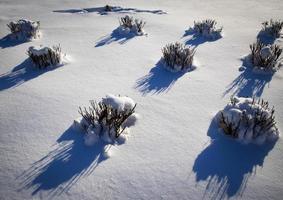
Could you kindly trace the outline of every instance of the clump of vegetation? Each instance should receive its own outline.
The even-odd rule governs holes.
[[[134,18],[127,15],[125,17],[121,17],[119,21],[120,25],[120,26],[124,31],[133,33],[139,35],[143,35],[144,33],[143,29],[146,23],[146,22],[142,21],[144,20],[134,19]]]
[[[19,40],[29,40],[36,39],[38,36],[39,38],[39,31],[40,23],[39,21],[33,22],[35,21],[30,21],[25,19],[21,19],[17,21],[13,21],[8,24],[7,25],[11,32],[11,36]]]
[[[194,68],[193,65],[193,59],[195,52],[195,48],[186,47],[182,44],[178,42],[174,43],[168,44],[162,49],[163,56],[163,60],[165,63],[165,67],[170,70],[173,71],[186,71],[191,70]]]
[[[280,46],[274,44],[272,45],[266,45],[262,43],[259,41],[257,41],[257,42],[250,45],[251,55],[251,61],[253,65],[254,68],[266,71],[276,71],[278,67],[281,53],[282,53],[282,48],[280,48]]]
[[[56,46],[51,47],[53,48],[47,47],[46,47],[39,49],[35,49],[33,46],[29,48],[27,52],[29,56],[34,64],[34,65],[40,69],[43,69],[50,66],[55,66],[61,63],[62,59],[62,56],[60,44]]]
[[[79,107],[79,113],[82,117],[82,120],[79,122],[81,127],[86,130],[88,135],[87,138],[89,144],[89,138],[95,138],[91,144],[95,143],[100,137],[105,141],[110,143],[114,143],[117,138],[129,127],[134,125],[137,119],[137,115],[135,113],[136,104],[131,98],[127,97],[118,96],[112,95],[108,95],[99,102],[94,101],[90,101],[90,106],[87,108],[83,108]]]
[[[224,110],[220,111],[217,117],[218,124],[225,134],[237,139],[246,143],[254,142],[260,144],[264,143],[267,140],[273,140],[279,138],[279,132],[276,126],[275,118],[274,114],[275,112],[274,107],[270,108],[268,102],[261,99],[250,98],[232,97],[229,103]]]
[[[194,21],[194,27],[191,29],[194,31],[198,34],[199,34],[209,39],[217,39],[223,36],[221,34],[223,28],[217,28],[216,25],[217,24],[216,20],[210,19],[204,19],[206,20],[198,21]]]
[[[108,5],[107,4],[104,8],[104,11],[108,12],[112,11],[112,6]]]
[[[262,28],[261,33],[266,34],[274,38],[279,38],[281,33],[281,31],[283,27],[283,21],[270,19],[270,21],[266,21],[262,23],[263,27]]]

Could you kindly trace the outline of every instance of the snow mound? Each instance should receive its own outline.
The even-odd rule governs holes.
[[[64,63],[62,62],[64,55],[62,54],[60,45],[51,47],[36,48],[32,46],[28,48],[28,54],[31,59],[36,67],[40,68],[45,68],[51,66],[57,66]]]
[[[250,98],[236,97],[232,97],[230,103],[221,111],[217,114],[216,119],[219,126],[223,131],[227,135],[231,136],[244,143],[251,143],[262,144],[268,141],[273,141],[279,138],[279,132],[276,126],[275,118],[274,113],[275,112],[274,108],[269,108],[269,103],[266,101],[258,99]]]
[[[85,145],[90,146],[94,145],[100,140],[108,144],[121,144],[125,143],[127,138],[126,136],[129,132],[129,128],[135,125],[138,119],[138,116],[135,112],[136,103],[130,97],[124,96],[118,96],[109,94],[97,103],[91,100],[91,106],[88,111],[85,107],[84,111],[80,108],[79,112],[82,116],[82,118],[76,119],[73,124],[73,128],[85,131],[85,138],[84,136]]]
[[[12,39],[23,40],[30,40],[38,38],[40,35],[39,29],[40,25],[40,22],[38,21],[32,21],[24,19],[21,19],[17,21],[13,21],[8,24],[7,25],[11,32],[11,35]]]

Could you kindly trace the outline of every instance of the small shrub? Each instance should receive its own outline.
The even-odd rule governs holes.
[[[194,27],[192,28],[196,33],[201,35],[207,38],[212,39],[216,39],[222,37],[221,34],[223,28],[216,28],[216,26],[217,22],[215,20],[211,19],[205,19],[207,20],[198,21],[194,21]]]
[[[145,25],[147,23],[142,20],[136,19],[132,19],[134,18],[127,15],[125,17],[121,17],[119,21],[120,25],[120,27],[122,27],[124,31],[133,33],[139,35],[143,35],[144,33],[143,28]]]
[[[101,138],[105,141],[110,143],[114,143],[117,138],[122,134],[125,129],[129,127],[134,125],[137,119],[135,113],[136,104],[131,98],[111,95],[108,95],[99,102],[94,101],[90,101],[90,106],[87,108],[83,108],[79,107],[79,114],[82,116],[83,120],[81,120],[80,125],[83,129],[87,131],[87,134],[90,134],[97,139]]]
[[[39,21],[35,22],[23,19],[19,19],[21,20],[11,22],[8,24],[7,25],[10,30],[13,37],[20,40],[30,40],[39,37],[39,31],[40,23]]]
[[[104,8],[104,11],[108,12],[112,11],[112,6],[108,5],[107,4]]]
[[[186,48],[183,44],[176,42],[177,43],[172,43],[167,45],[162,49],[163,57],[163,61],[165,62],[166,68],[172,71],[186,71],[192,69],[193,69],[193,59],[195,52],[195,48]]]
[[[250,45],[251,55],[251,61],[253,65],[254,68],[266,71],[276,71],[276,70],[278,66],[278,61],[280,60],[280,56],[282,52],[282,47],[281,49],[278,45],[272,44],[274,45],[266,45],[262,43],[259,41],[258,41],[255,43]]]
[[[45,47],[41,49],[35,49],[33,46],[29,48],[27,52],[28,54],[35,66],[39,68],[39,69],[48,67],[49,66],[55,66],[61,63],[62,57],[61,49],[60,45],[56,46],[51,47],[53,48],[47,47]]]
[[[280,36],[281,31],[283,27],[283,22],[279,20],[275,21],[272,19],[269,20],[271,21],[266,21],[262,23],[263,27],[262,28],[261,33],[265,33],[270,36],[275,38],[279,38]]]
[[[275,118],[274,113],[275,112],[274,107],[270,108],[268,102],[261,99],[256,100],[255,98],[246,98],[232,97],[230,102],[224,110],[220,111],[217,117],[218,124],[225,134],[238,139],[246,143],[253,142],[260,144],[264,143],[267,140],[273,140],[278,138],[279,132],[276,126]]]

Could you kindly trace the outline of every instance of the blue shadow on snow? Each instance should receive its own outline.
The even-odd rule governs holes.
[[[249,56],[248,56],[242,59],[242,66],[239,68],[242,69],[241,74],[237,77],[227,86],[223,96],[227,95],[229,93],[233,96],[235,95],[245,97],[260,97],[262,94],[266,85],[267,84],[272,80],[273,74],[274,73],[266,74],[261,74],[253,72],[253,67],[249,59]]]
[[[135,34],[131,33],[120,33],[119,31],[119,27],[112,31],[113,32],[109,35],[107,35],[101,38],[100,39],[96,44],[95,47],[99,47],[110,44],[110,43],[114,42],[118,42],[119,44],[123,44],[130,40],[131,39],[135,37]]]
[[[184,72],[171,72],[165,69],[162,65],[163,65],[162,60],[159,60],[154,67],[150,70],[148,74],[140,78],[136,81],[135,89],[136,89],[144,95],[151,93],[154,94],[158,94],[160,93],[169,91],[176,81],[186,73]]]
[[[12,35],[11,33],[9,34],[4,37],[0,39],[0,48],[4,49],[5,48],[13,47],[30,41],[26,40],[14,39],[12,39]]]
[[[144,13],[157,14],[161,15],[162,14],[167,14],[167,13],[161,10],[151,10],[132,8],[124,8],[117,6],[113,6],[111,11],[105,11],[105,7],[97,7],[78,9],[71,9],[59,10],[55,10],[52,12],[63,13],[92,13],[94,12],[100,15],[106,15],[110,13],[125,13],[123,14],[132,13]]]
[[[192,171],[195,173],[197,182],[204,181],[207,183],[206,188],[204,193],[204,197],[208,197],[210,199],[224,199],[232,197],[241,197],[245,190],[248,180],[252,175],[256,175],[256,171],[257,167],[263,167],[265,157],[267,157],[269,152],[273,149],[275,142],[267,142],[266,144],[260,145],[250,144],[246,145],[226,136],[219,132],[217,125],[213,120],[210,125],[207,134],[211,139],[210,143],[197,157],[194,163]]]
[[[186,30],[183,36],[183,38],[189,36],[191,37],[187,40],[185,42],[186,45],[195,46],[195,47],[204,43],[209,42],[213,42],[223,37],[220,36],[216,38],[212,39],[210,39],[205,37],[197,33],[193,30],[189,29],[190,30]]]
[[[49,71],[51,71],[61,66],[54,67],[50,67],[45,69],[40,69],[40,70],[33,67],[33,63],[32,63],[31,59],[28,58],[12,69],[12,71],[5,73],[0,75],[0,91],[11,88],[16,87],[20,85],[25,82],[35,78]]]
[[[103,155],[105,143],[99,142],[93,146],[89,147],[85,146],[84,143],[83,134],[79,131],[77,131],[70,127],[60,137],[57,141],[56,148],[47,155],[35,163],[19,177],[21,181],[21,189],[33,189],[32,195],[36,195],[39,191],[49,191],[48,196],[51,197],[58,196],[63,192],[67,192],[81,177],[89,175],[99,164],[106,159]]]

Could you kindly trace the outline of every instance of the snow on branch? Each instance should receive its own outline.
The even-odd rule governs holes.
[[[136,104],[131,98],[124,96],[117,96],[109,94],[99,102],[94,101],[90,101],[90,105],[88,108],[84,107],[84,108],[79,107],[79,114],[83,117],[80,119],[75,121],[75,125],[81,128],[86,131],[85,140],[85,144],[89,146],[94,144],[101,138],[105,142],[111,144],[122,142],[126,139],[125,135],[129,127],[134,126],[138,118],[135,112]]]
[[[174,43],[168,44],[166,46],[162,48],[163,58],[165,68],[171,71],[189,71],[194,69],[195,68],[193,65],[193,59],[195,52],[195,48],[186,47],[182,44],[178,42]]]
[[[30,40],[35,39],[39,37],[39,31],[40,23],[41,22],[37,21],[36,22],[24,19],[21,19],[17,21],[13,21],[8,24],[7,25],[11,32],[11,36],[16,39],[19,40]]]
[[[27,52],[29,56],[34,64],[34,65],[40,69],[45,68],[51,66],[56,66],[62,63],[62,59],[63,55],[62,54],[60,45],[56,45],[58,46],[53,46],[52,48],[48,47],[46,47],[39,49],[34,48],[33,46],[29,48]]]
[[[257,100],[254,98],[232,97],[229,104],[222,110],[217,114],[216,119],[219,126],[225,134],[230,136],[244,143],[251,143],[262,144],[267,141],[277,140],[279,136],[279,132],[276,126],[275,117],[274,113],[275,113],[274,107],[270,108],[269,103],[270,102],[259,99]]]

